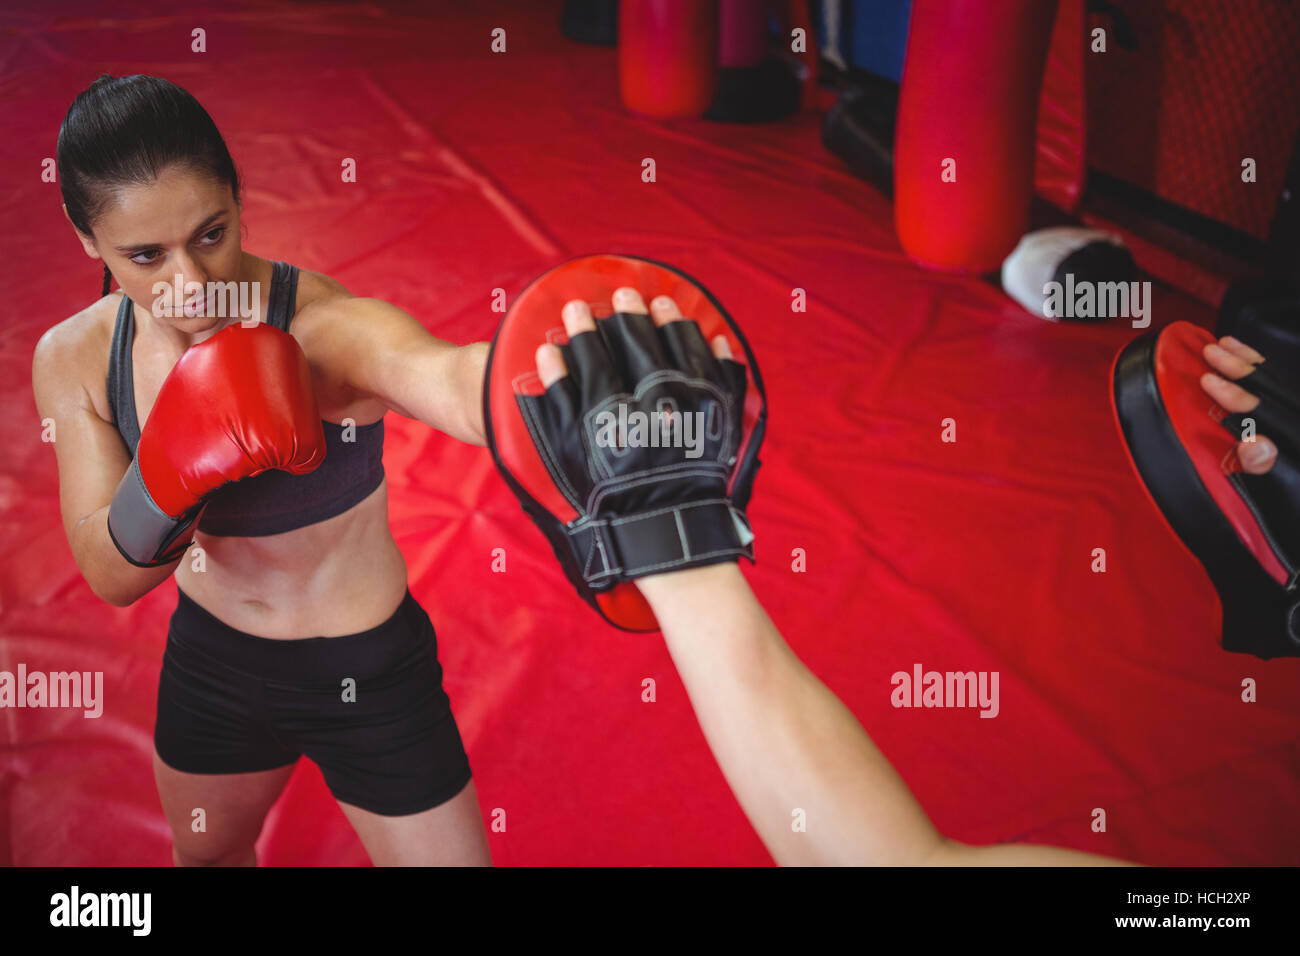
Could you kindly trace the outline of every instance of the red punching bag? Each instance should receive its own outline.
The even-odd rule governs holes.
[[[1034,171],[1036,119],[1044,65],[1057,5],[1056,0],[914,0],[900,95],[895,148],[895,223],[900,242],[908,257],[933,268],[977,273],[996,270],[1027,230]]]
[[[631,110],[655,117],[699,116],[710,106],[715,92],[718,57],[718,10],[716,0],[622,0],[619,10],[619,60],[620,90],[624,105]]]

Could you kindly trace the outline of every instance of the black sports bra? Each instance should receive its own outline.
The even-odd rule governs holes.
[[[343,513],[373,492],[384,479],[382,460],[384,424],[383,419],[368,425],[354,426],[354,441],[343,440],[347,430],[339,424],[322,421],[326,445],[326,460],[315,470],[300,477],[275,469],[225,486],[211,495],[198,529],[210,535],[252,537],[278,534],[310,525]],[[123,294],[115,325],[107,374],[107,397],[116,427],[133,455],[141,435],[135,401],[132,360],[134,313],[131,300]],[[265,322],[287,332],[294,313],[298,276],[297,267],[274,261]]]

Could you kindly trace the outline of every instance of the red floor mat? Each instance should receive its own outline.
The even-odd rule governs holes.
[[[221,126],[245,178],[246,249],[335,276],[356,293],[392,301],[453,342],[489,338],[493,288],[515,294],[534,276],[571,255],[618,250],[670,262],[704,281],[745,327],[768,382],[771,422],[751,513],[760,563],[745,572],[795,651],[855,712],[945,834],[972,843],[1029,839],[1158,864],[1284,864],[1300,862],[1300,660],[1261,662],[1217,649],[1217,604],[1206,576],[1165,529],[1130,474],[1107,405],[1109,362],[1133,330],[1047,324],[977,280],[931,275],[908,263],[895,243],[890,205],[821,148],[816,115],[753,128],[631,118],[618,105],[615,52],[568,43],[558,33],[559,4],[410,4],[228,4],[204,13],[135,18],[130,4],[63,2],[0,12],[0,172],[7,313],[0,330],[4,415],[0,420],[0,670],[103,670],[107,703],[98,720],[59,711],[0,711],[0,863],[166,864],[171,851],[149,764],[157,675],[175,586],[167,584],[126,610],[100,603],[78,575],[59,522],[54,454],[42,444],[30,388],[31,352],[42,330],[92,301],[100,280],[59,213],[58,187],[39,176],[69,102],[101,71],[158,73],[192,90]],[[493,470],[488,454],[390,414],[386,453],[393,531],[409,563],[411,589],[430,611],[485,815],[504,808],[509,829],[489,836],[498,864],[759,864],[770,861],[712,760],[660,638],[612,632],[572,593],[544,542]],[[302,761],[258,845],[265,864],[365,863],[365,854],[315,768]],[[892,709],[890,674],[919,662],[928,669],[1000,671],[1001,713]],[[1212,317],[1188,297],[1157,293],[1155,323]],[[490,573],[491,549],[510,548],[509,574]],[[358,182],[339,182],[342,158],[357,159]],[[507,30],[507,54],[489,52],[492,28]],[[641,703],[640,681],[658,681],[658,703]],[[190,53],[190,31],[207,30],[207,53]],[[939,441],[943,419],[956,419],[957,443]],[[1241,702],[1243,680],[1258,682],[1259,702]],[[806,550],[807,573],[791,572],[793,548]],[[1091,572],[1094,548],[1106,549],[1107,573]],[[807,313],[790,311],[793,290],[807,291]],[[641,182],[643,158],[656,160],[657,182]],[[1107,832],[1091,831],[1093,808],[1106,809]]]

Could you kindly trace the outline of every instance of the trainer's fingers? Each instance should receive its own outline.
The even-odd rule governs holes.
[[[535,356],[538,374],[544,387],[548,388],[555,382],[569,374],[561,351],[555,344],[544,344],[537,349]]]
[[[565,329],[570,338],[582,332],[596,330],[595,321],[589,304],[582,300],[575,299],[566,303],[562,310],[562,318]]]
[[[1243,413],[1254,411],[1260,402],[1259,398],[1248,392],[1240,386],[1212,372],[1206,372],[1201,376],[1200,383],[1203,390],[1221,407],[1228,412]]]
[[[618,312],[641,314],[649,313],[641,294],[633,287],[620,287],[614,291],[612,298],[613,307]]]
[[[684,317],[677,304],[670,296],[662,295],[654,298],[650,304],[650,312],[657,326],[661,326],[669,322],[679,320]]]
[[[1253,371],[1254,365],[1248,360],[1240,355],[1216,343],[1208,343],[1203,350],[1203,357],[1208,364],[1219,373],[1226,378],[1234,380],[1243,377]]]
[[[1256,436],[1255,441],[1242,441],[1237,444],[1237,454],[1244,470],[1248,473],[1257,475],[1266,473],[1272,466],[1277,456],[1276,447],[1266,436]]]
[[[728,359],[732,358],[732,353],[728,341],[725,336],[719,335],[714,337],[711,343],[711,347],[714,357],[720,359]]]
[[[1265,357],[1255,349],[1232,336],[1225,336],[1219,340],[1219,346],[1250,364],[1258,364],[1265,361]]]

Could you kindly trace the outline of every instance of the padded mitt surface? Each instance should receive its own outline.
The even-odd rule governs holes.
[[[613,291],[626,285],[639,290],[647,304],[660,294],[673,298],[684,316],[697,322],[706,341],[725,335],[733,355],[744,362],[746,381],[741,440],[735,454],[738,462],[728,485],[729,496],[742,511],[747,503],[766,419],[765,396],[756,361],[737,325],[703,286],[675,268],[646,259],[619,255],[593,255],[571,260],[545,273],[526,288],[511,305],[493,343],[484,384],[484,414],[489,444],[498,468],[535,523],[543,530],[579,594],[611,623],[627,631],[657,630],[655,618],[634,584],[626,580],[595,590],[578,565],[563,529],[581,516],[551,475],[521,410],[519,396],[541,396],[545,390],[536,372],[535,352],[544,343],[566,345],[568,341],[561,318],[562,305],[575,298],[588,302],[598,323],[611,314]]]

